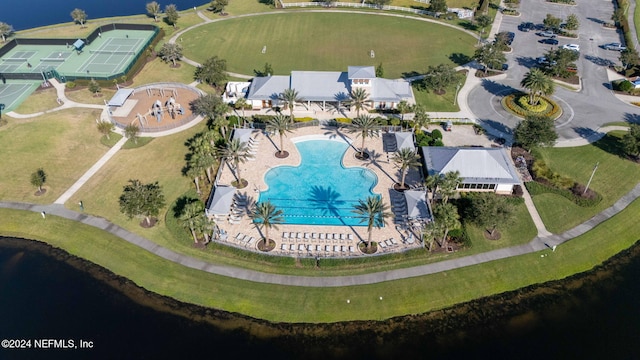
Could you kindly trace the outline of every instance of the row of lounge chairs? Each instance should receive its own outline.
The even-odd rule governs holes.
[[[227,242],[228,242],[234,245],[244,247],[253,247],[256,245],[257,241],[254,237],[240,233],[238,233],[235,237],[231,238],[227,238]]]
[[[346,234],[326,233],[322,233],[282,232],[282,238],[283,242],[289,241],[292,242],[301,242],[324,243],[322,242],[330,243],[332,242],[337,244],[338,242],[343,243],[346,241],[351,242],[354,240],[353,234]]]
[[[282,243],[278,249],[281,254],[287,255],[310,256],[321,256],[325,257],[332,256],[343,256],[347,255],[351,256],[360,254],[360,252],[356,251],[356,247],[352,245],[320,245],[306,244]]]
[[[383,241],[379,241],[378,243],[382,250],[383,251],[395,247],[396,247],[400,244],[393,238],[391,238]]]

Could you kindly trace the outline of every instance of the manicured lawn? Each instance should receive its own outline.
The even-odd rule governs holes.
[[[405,72],[424,72],[430,64],[452,63],[449,57],[453,54],[472,55],[476,41],[464,32],[436,24],[415,20],[375,15],[330,13],[287,13],[228,20],[205,25],[188,32],[183,37],[184,55],[201,63],[214,54],[227,60],[228,71],[251,75],[254,69],[262,69],[267,62],[273,66],[275,74],[289,74],[291,70],[321,70],[346,71],[348,65],[376,65],[383,63],[386,78],[398,78]],[[369,57],[372,48],[375,52],[375,58]],[[261,50],[266,44],[267,52],[262,55]],[[201,46],[204,40],[208,46]]]
[[[137,74],[133,80],[133,84],[129,87],[134,87],[157,82],[175,82],[188,84],[194,81],[194,77],[195,67],[192,66],[183,62],[180,62],[180,67],[176,68],[172,68],[169,63],[164,62],[159,58],[153,59],[153,61],[146,63],[142,70]]]
[[[66,90],[65,94],[70,100],[81,103],[90,104],[97,104],[104,105],[104,101],[112,98],[116,91],[115,86],[107,88],[101,88],[101,96],[96,96],[88,90],[88,87],[71,91]]]
[[[57,96],[55,88],[51,88],[35,91],[16,108],[14,112],[21,114],[31,114],[40,112],[52,109],[58,107],[59,105],[56,100]]]
[[[439,95],[431,91],[423,90],[419,90],[417,86],[413,85],[414,96],[417,104],[421,104],[425,106],[428,112],[455,112],[460,111],[459,105],[453,105],[456,91],[456,84],[451,84],[446,87],[446,91],[443,95]]]
[[[99,111],[86,109],[74,109],[46,114],[33,119],[10,119],[8,125],[0,128],[0,144],[2,144],[2,155],[0,161],[0,199],[38,203],[51,203],[70,186],[108,150],[100,142],[101,135],[95,128],[95,118],[99,117]],[[30,183],[30,174],[42,167],[47,175],[45,186],[47,193],[42,196],[34,196],[35,189]]]
[[[144,288],[184,301],[273,321],[296,322],[329,322],[353,320],[374,320],[438,309],[462,302],[550,280],[560,279],[575,273],[588,270],[636,242],[640,233],[640,222],[636,221],[640,208],[640,201],[635,201],[620,214],[586,234],[558,247],[555,252],[545,251],[430,275],[370,285],[332,288],[308,288],[273,285],[236,280],[191,269],[162,259],[99,230],[51,216],[43,221],[37,213],[0,209],[0,234],[39,239],[103,266],[118,274],[125,276]]]
[[[581,207],[561,196],[552,194],[541,194],[533,197],[534,202],[548,230],[555,233],[561,233],[587,220],[599,212],[609,207],[623,195],[632,189],[640,178],[640,165],[634,163],[618,156],[619,150],[617,146],[617,140],[625,133],[619,131],[610,133],[601,140],[591,145],[572,148],[545,148],[538,151],[552,169],[562,175],[567,176],[583,184],[587,183],[595,164],[599,161],[599,166],[590,187],[602,195],[603,199],[599,204],[593,207]]]

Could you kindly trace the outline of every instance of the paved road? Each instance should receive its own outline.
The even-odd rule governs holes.
[[[40,205],[12,202],[0,202],[0,208],[5,208],[32,211],[38,213],[44,211],[49,215],[55,215],[101,229],[110,233],[165,259],[196,269],[219,275],[250,281],[273,284],[309,287],[333,287],[362,285],[421,276],[525,254],[552,248],[586,232],[624,209],[634,200],[640,197],[640,183],[635,188],[620,199],[611,207],[598,214],[586,222],[559,235],[553,235],[535,238],[527,244],[511,247],[425,265],[402,269],[359,275],[330,277],[315,277],[284,275],[264,273],[246,269],[213,264],[174,252],[138,235],[132,233],[102,218],[72,211],[59,204],[49,205]],[[39,214],[33,216],[39,218]]]

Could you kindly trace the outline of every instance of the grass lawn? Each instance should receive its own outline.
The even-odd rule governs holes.
[[[104,105],[104,101],[111,99],[116,92],[114,85],[113,87],[105,88],[106,87],[101,88],[101,96],[96,96],[88,90],[88,87],[72,91],[64,91],[67,98],[73,101],[86,104],[95,104]]]
[[[146,289],[184,301],[273,321],[296,322],[330,322],[354,320],[374,320],[438,309],[462,302],[550,280],[560,279],[575,273],[588,270],[636,242],[640,233],[640,222],[636,221],[640,208],[640,201],[635,201],[627,209],[588,233],[558,247],[555,252],[546,251],[491,262],[431,275],[369,285],[332,288],[308,288],[273,285],[237,280],[190,269],[155,256],[100,230],[51,216],[44,222],[37,213],[0,209],[0,234],[39,239],[105,267],[118,274],[125,276]],[[548,253],[542,259],[540,253]],[[381,303],[379,296],[385,297]]]
[[[561,196],[552,194],[545,194],[534,196],[533,200],[548,230],[554,233],[561,233],[587,220],[599,212],[609,207],[623,195],[632,189],[640,178],[640,165],[634,163],[618,156],[620,152],[617,141],[625,132],[618,131],[610,133],[599,141],[591,145],[571,148],[545,148],[538,151],[551,169],[562,175],[567,176],[583,184],[587,183],[592,172],[594,165],[599,161],[599,166],[590,187],[602,195],[603,199],[599,204],[593,207],[581,207]]]
[[[135,87],[157,82],[176,82],[188,84],[194,81],[195,67],[183,62],[179,62],[180,67],[176,68],[172,68],[169,63],[164,62],[159,58],[157,58],[152,61],[148,62],[133,79],[133,84],[129,87]]]
[[[446,87],[446,91],[443,95],[439,95],[432,91],[428,90],[419,90],[416,85],[412,85],[414,93],[416,104],[421,104],[425,106],[428,112],[455,112],[460,111],[459,105],[453,105],[457,84],[451,84]]]
[[[476,41],[466,33],[441,25],[414,20],[376,15],[331,13],[287,13],[230,20],[204,25],[186,33],[182,43],[185,56],[201,63],[214,54],[226,60],[229,71],[252,75],[254,69],[262,69],[266,62],[272,64],[275,74],[289,74],[291,70],[321,70],[346,71],[348,65],[376,65],[383,63],[386,78],[398,78],[405,72],[424,72],[428,66],[453,62],[448,58],[453,54],[472,56]],[[260,54],[264,44],[268,47],[266,54]],[[370,49],[375,50],[375,59],[370,58]],[[208,44],[202,47],[203,40]]]
[[[533,239],[537,234],[537,230],[525,205],[524,201],[514,206],[514,215],[511,223],[507,225],[496,228],[502,235],[499,240],[489,240],[484,237],[486,229],[470,224],[466,226],[467,232],[472,243],[473,253],[477,253],[495,250],[501,248],[524,244]]]
[[[46,114],[33,119],[10,119],[8,125],[0,128],[0,144],[2,144],[2,155],[0,161],[0,199],[38,203],[51,203],[69,187],[106,152],[107,148],[100,143],[101,134],[96,129],[95,118],[99,117],[99,111],[88,109],[73,109]],[[45,186],[47,193],[42,196],[34,196],[35,189],[30,183],[30,174],[42,167],[47,175]]]
[[[55,88],[51,87],[46,89],[40,90],[34,92],[21,103],[14,111],[20,114],[31,114],[40,112],[52,109],[58,107],[59,105],[56,100],[57,98],[57,94]]]

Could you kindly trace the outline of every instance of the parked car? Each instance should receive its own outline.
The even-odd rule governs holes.
[[[610,43],[602,45],[603,48],[607,50],[622,51],[626,50],[626,46],[624,46],[620,43]]]
[[[539,65],[548,66],[554,66],[558,63],[555,61],[550,61],[545,57],[538,57],[537,59],[536,57],[536,61]]]
[[[501,67],[502,71],[507,71],[509,67],[507,63],[503,63]]]
[[[452,121],[447,121],[443,123],[443,127],[445,131],[452,131],[453,124]]]
[[[561,47],[563,49],[565,49],[575,51],[580,51],[580,48],[578,44],[566,44]]]
[[[542,44],[557,45],[558,45],[558,40],[553,38],[543,38],[545,39],[540,39],[538,42]]]
[[[524,32],[528,32],[531,30],[535,29],[535,25],[531,22],[522,22],[518,27],[519,30]]]
[[[544,32],[540,32],[536,33],[536,35],[549,38],[555,38],[558,36],[551,31],[542,31]]]

